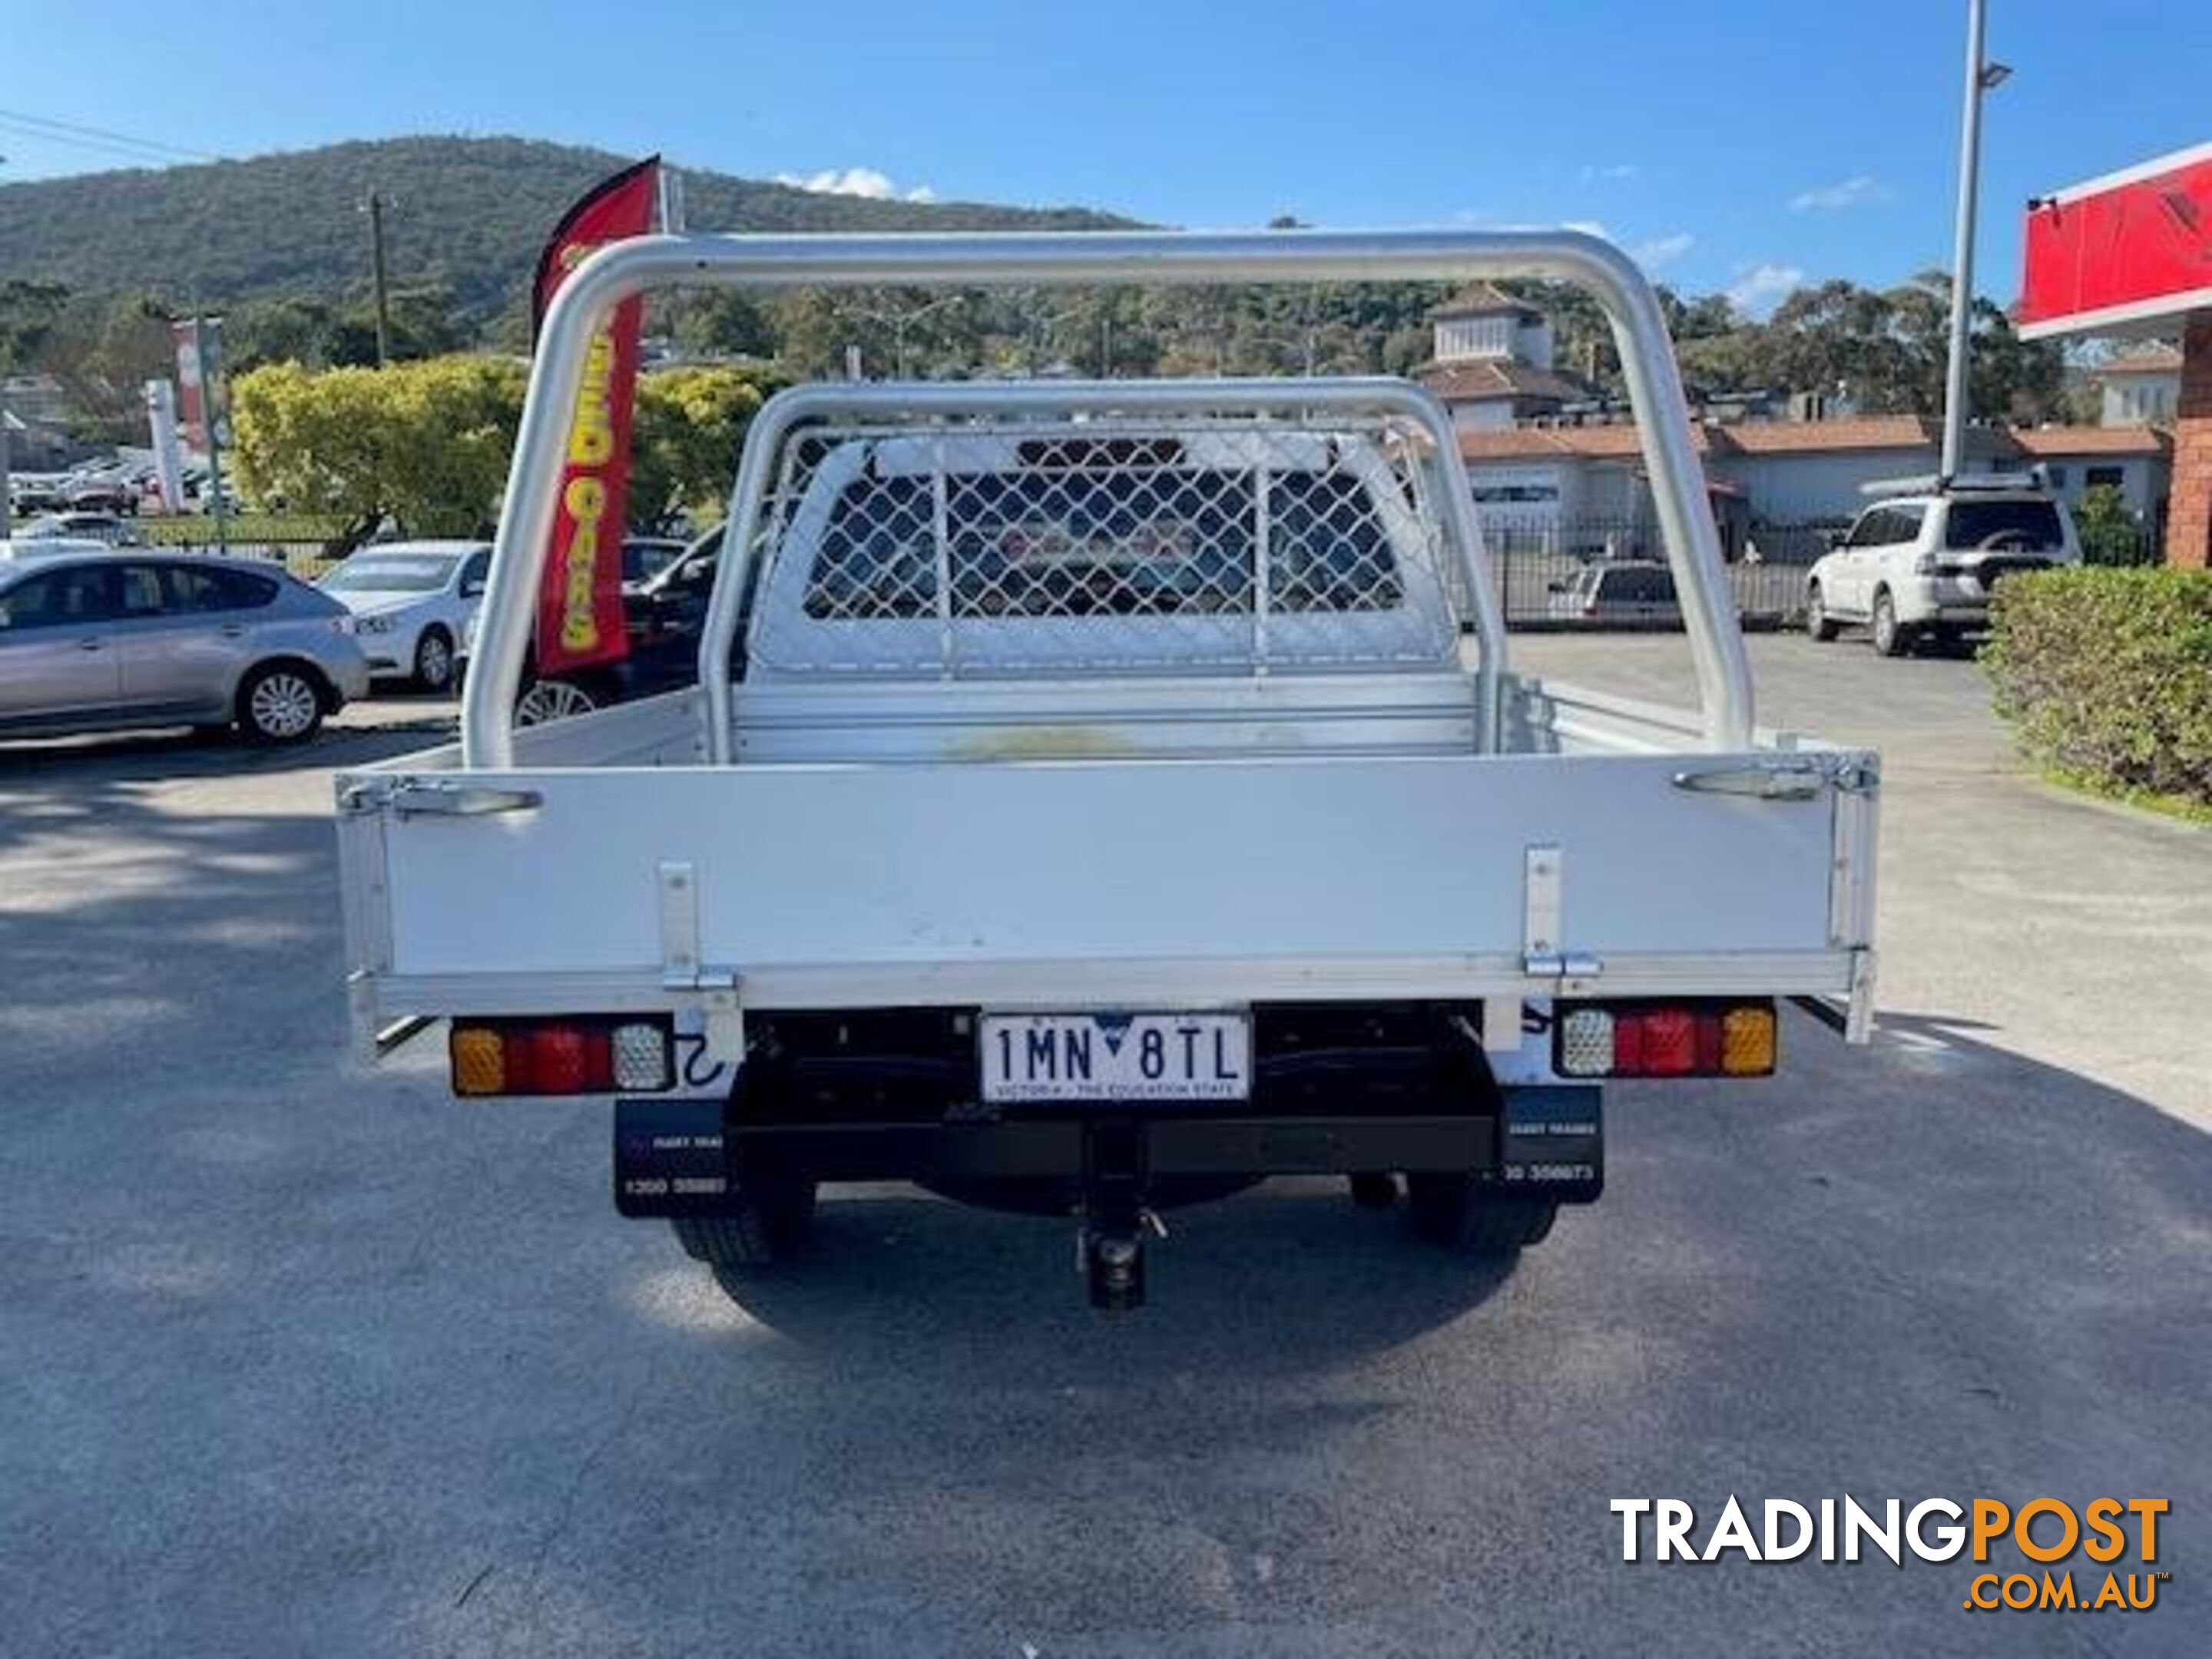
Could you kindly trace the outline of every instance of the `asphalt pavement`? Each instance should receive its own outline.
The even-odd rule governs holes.
[[[1903,660],[1792,637],[1753,639],[1765,718],[1886,750],[1881,1037],[1862,1052],[1793,1014],[1777,1081],[1621,1086],[1608,1095],[1608,1195],[1504,1272],[1429,1255],[1328,1182],[1287,1183],[1176,1218],[1142,1315],[1106,1321],[1085,1310],[1065,1226],[969,1212],[895,1188],[832,1194],[816,1261],[738,1308],[656,1229],[610,1212],[603,1107],[453,1103],[430,1052],[365,1073],[346,1058],[328,769],[441,736],[450,704],[370,704],[311,750],[274,754],[159,738],[0,749],[0,1647],[11,1654],[1217,1654],[2203,1653],[2212,1514],[2212,833],[2069,798],[2020,773],[1970,661]],[[1966,1564],[1624,1564],[1614,1497],[1690,1499],[1703,1537],[1726,1498],[2166,1498],[2152,1612],[1966,1613]],[[1680,637],[1521,640],[1534,669],[1631,692],[1687,689]]]

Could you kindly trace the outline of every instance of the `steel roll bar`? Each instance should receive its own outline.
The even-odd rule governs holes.
[[[1391,232],[1108,232],[834,236],[684,235],[641,237],[606,245],[576,267],[544,316],[511,465],[461,720],[462,763],[470,769],[513,766],[512,714],[528,647],[545,548],[551,532],[567,435],[592,333],[617,303],[654,287],[906,287],[939,289],[1550,278],[1586,289],[1607,313],[1618,347],[1697,671],[1706,743],[1717,751],[1750,747],[1754,718],[1750,677],[1690,427],[1686,403],[1656,297],[1638,267],[1611,243],[1578,232],[1425,231]],[[1494,679],[1504,641],[1487,579],[1473,583],[1486,672]],[[720,571],[709,617],[729,632],[738,601],[727,567]],[[1455,444],[1444,444],[1443,477],[1464,483]],[[1452,489],[1455,529],[1473,516],[1471,499]],[[726,665],[712,716],[727,731]],[[749,434],[745,464],[769,447]],[[1115,383],[1117,401],[1144,382]],[[958,390],[972,409],[975,387]]]

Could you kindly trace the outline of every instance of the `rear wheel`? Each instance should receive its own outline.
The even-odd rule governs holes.
[[[1558,1207],[1557,1201],[1505,1192],[1477,1182],[1472,1174],[1450,1172],[1413,1173],[1407,1177],[1408,1220],[1417,1237],[1438,1247],[1480,1256],[1509,1256],[1541,1242],[1552,1230]]]
[[[817,1208],[817,1185],[810,1180],[734,1182],[728,1210],[718,1215],[673,1218],[671,1224],[678,1241],[690,1256],[710,1266],[719,1279],[732,1271],[764,1267],[787,1261],[802,1251],[811,1234]]]
[[[254,668],[241,683],[237,697],[237,722],[242,732],[252,741],[268,744],[302,742],[314,735],[323,719],[323,689],[310,671],[293,663],[273,663]]]
[[[534,680],[516,702],[514,722],[519,726],[535,726],[593,712],[599,705],[590,693],[571,681],[556,678]]]
[[[1875,596],[1871,621],[1872,644],[1878,653],[1886,657],[1900,657],[1909,651],[1912,643],[1912,632],[1898,620],[1893,597],[1885,589]]]
[[[1823,592],[1817,583],[1808,590],[1806,614],[1806,631],[1816,641],[1826,642],[1835,640],[1838,631],[1838,624],[1826,613]]]

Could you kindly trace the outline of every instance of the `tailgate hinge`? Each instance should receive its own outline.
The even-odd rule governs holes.
[[[1742,765],[1676,772],[1671,780],[1675,787],[1698,793],[1725,794],[1759,800],[1798,801],[1814,799],[1832,789],[1844,793],[1870,793],[1879,788],[1879,769],[1870,757],[1855,754],[1809,755],[1797,754]]]
[[[707,967],[700,959],[696,872],[689,860],[661,861],[656,867],[659,897],[663,986],[671,990],[711,990],[735,988],[738,976],[732,969]]]
[[[1530,976],[1549,979],[1593,978],[1603,971],[1601,958],[1588,953],[1566,951],[1562,945],[1564,852],[1557,844],[1528,845],[1524,854],[1524,895],[1523,973]]]

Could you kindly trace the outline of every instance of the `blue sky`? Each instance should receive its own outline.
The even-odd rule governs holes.
[[[1048,0],[842,0],[808,5],[708,0],[400,0],[340,9],[308,0],[103,0],[94,23],[82,0],[0,0],[0,181],[130,164],[111,150],[41,138],[21,115],[96,125],[185,151],[231,155],[410,131],[514,132],[844,188],[1029,204],[1081,203],[1185,226],[1252,224],[1284,211],[1323,225],[1595,223],[1687,291],[1729,289],[1761,307],[1794,282],[1839,275],[1880,285],[1948,259],[1965,0],[1393,0],[1389,5],[1139,0],[1075,5]],[[1979,287],[2009,301],[2016,287],[2020,207],[2031,194],[2212,137],[2212,4],[2197,0],[1991,0],[1990,52],[2017,72],[1989,101]]]

